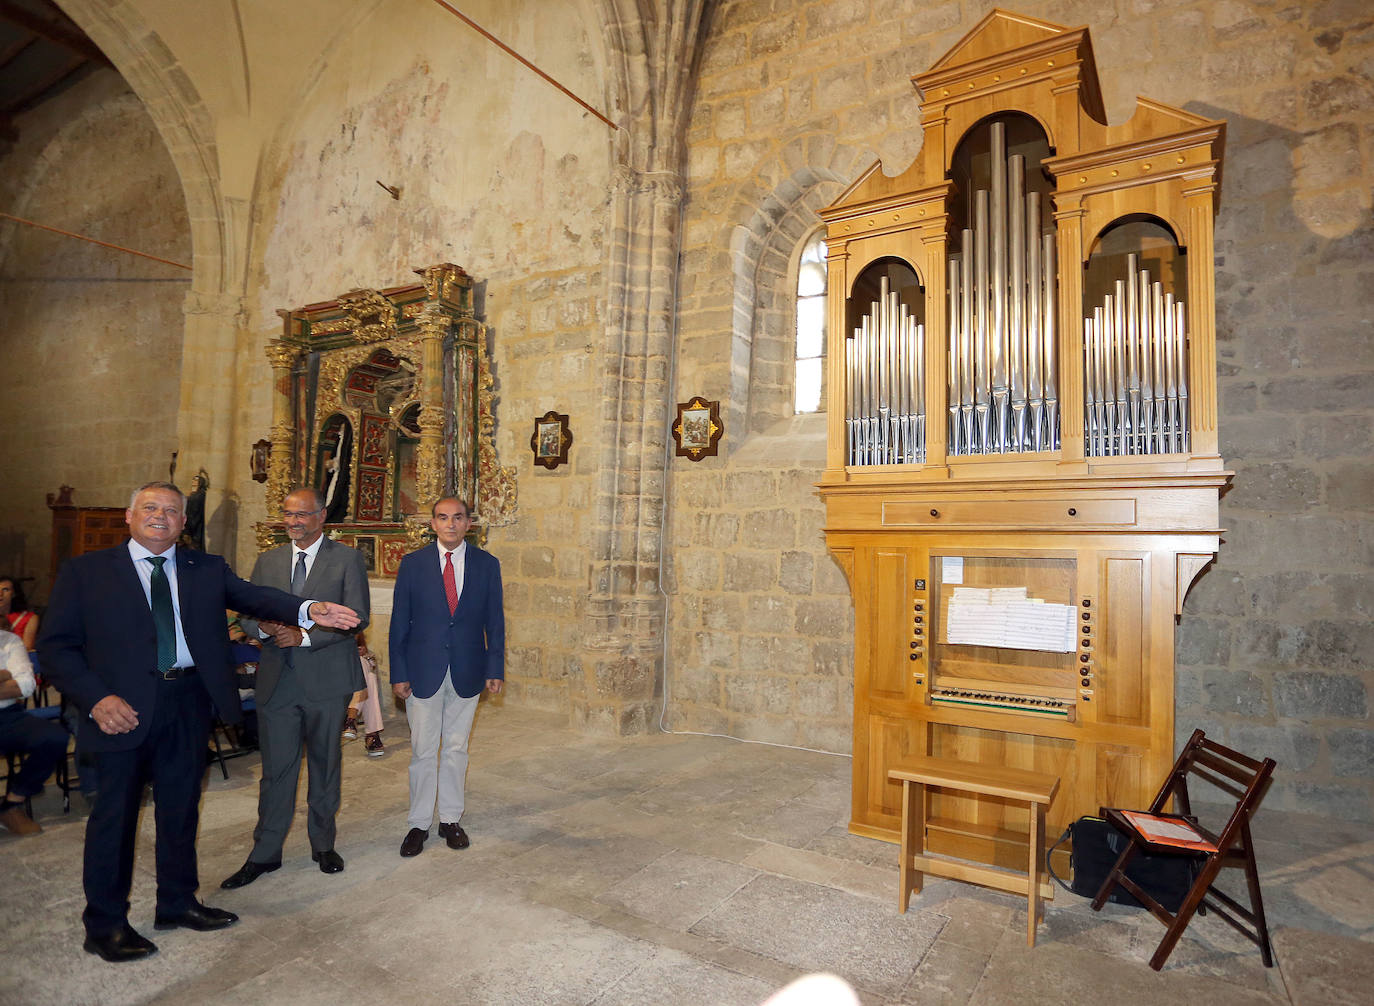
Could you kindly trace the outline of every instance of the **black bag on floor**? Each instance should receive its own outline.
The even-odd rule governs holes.
[[[1130,839],[1104,819],[1085,815],[1072,823],[1046,853],[1046,867],[1049,874],[1063,888],[1084,898],[1095,898]],[[1154,855],[1138,852],[1127,868],[1124,874],[1171,913],[1176,913],[1190,890],[1195,876],[1197,858],[1186,855]],[[1066,841],[1072,841],[1070,860],[1073,877],[1072,884],[1067,884],[1054,872],[1051,856]],[[1109,895],[1109,902],[1140,908],[1145,907],[1119,884]]]

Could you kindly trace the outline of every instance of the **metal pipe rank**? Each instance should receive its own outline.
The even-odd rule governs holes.
[[[991,188],[970,193],[971,227],[961,231],[959,253],[948,259],[948,452],[951,456],[1053,450],[1059,446],[1055,321],[1057,300],[1055,241],[1053,231],[1042,233],[1040,193],[1026,191],[1027,166],[1023,154],[1007,156],[1004,123],[991,124]]]
[[[1189,450],[1185,306],[1138,265],[1138,255],[1129,254],[1126,261],[1126,278],[1114,280],[1113,289],[1084,321],[1084,430],[1087,456],[1102,457],[1178,453]]]
[[[846,342],[846,433],[847,463],[852,466],[924,463],[925,457],[925,330],[907,310],[884,276],[880,281],[879,297]]]

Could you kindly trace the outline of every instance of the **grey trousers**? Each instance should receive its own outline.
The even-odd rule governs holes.
[[[342,757],[340,737],[350,695],[346,694],[323,700],[306,700],[294,668],[286,668],[269,701],[257,708],[262,767],[257,822],[254,832],[255,845],[248,858],[258,863],[278,862],[294,813],[301,759],[304,752],[308,770],[308,808],[307,829],[312,851],[321,852],[335,848],[336,817],[341,801],[341,771]]]
[[[421,699],[412,694],[406,701],[406,712],[411,732],[412,756],[409,768],[410,804],[407,827],[428,830],[434,821],[437,798],[438,820],[442,823],[457,824],[464,810],[464,785],[468,762],[468,741],[480,694],[465,699],[457,695],[450,676],[446,675],[440,688],[432,697]]]

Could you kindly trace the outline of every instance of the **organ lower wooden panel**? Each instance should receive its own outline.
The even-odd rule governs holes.
[[[1102,563],[1102,609],[1112,613],[1111,619],[1102,626],[1101,646],[1098,651],[1099,712],[1102,722],[1138,725],[1149,724],[1150,708],[1147,672],[1149,653],[1146,626],[1145,590],[1147,581],[1147,556],[1125,558],[1108,556]]]
[[[1080,539],[1068,548],[1062,535],[953,531],[836,535],[852,562],[856,584],[855,797],[851,827],[856,833],[896,841],[901,790],[886,780],[886,771],[908,753],[922,753],[986,764],[1002,764],[1057,775],[1062,785],[1046,825],[1056,834],[1081,814],[1095,814],[1102,805],[1146,804],[1172,757],[1173,709],[1155,696],[1172,693],[1172,617],[1153,617],[1154,605],[1172,613],[1173,556],[1197,536],[1102,536]],[[1025,586],[1029,597],[1070,608],[1078,625],[1071,652],[950,644],[944,638],[950,597],[959,585],[983,587]],[[992,799],[936,793],[930,797],[931,849],[1012,867],[1024,856],[1025,812]],[[1014,701],[1009,709],[978,700],[947,702],[952,685],[954,692],[1003,695]],[[1069,708],[1069,715],[1057,715],[1042,702],[1047,695]]]

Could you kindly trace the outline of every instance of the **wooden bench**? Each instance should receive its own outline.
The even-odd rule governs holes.
[[[887,777],[903,784],[899,910],[905,914],[911,893],[920,893],[923,873],[973,883],[1028,896],[1027,943],[1034,947],[1036,927],[1042,915],[1041,898],[1053,898],[1044,874],[1045,814],[1060,785],[1058,777],[1019,769],[929,757],[908,757],[890,769]],[[1029,805],[1028,870],[1025,876],[960,859],[932,854],[925,851],[926,813],[925,786],[997,797]]]

